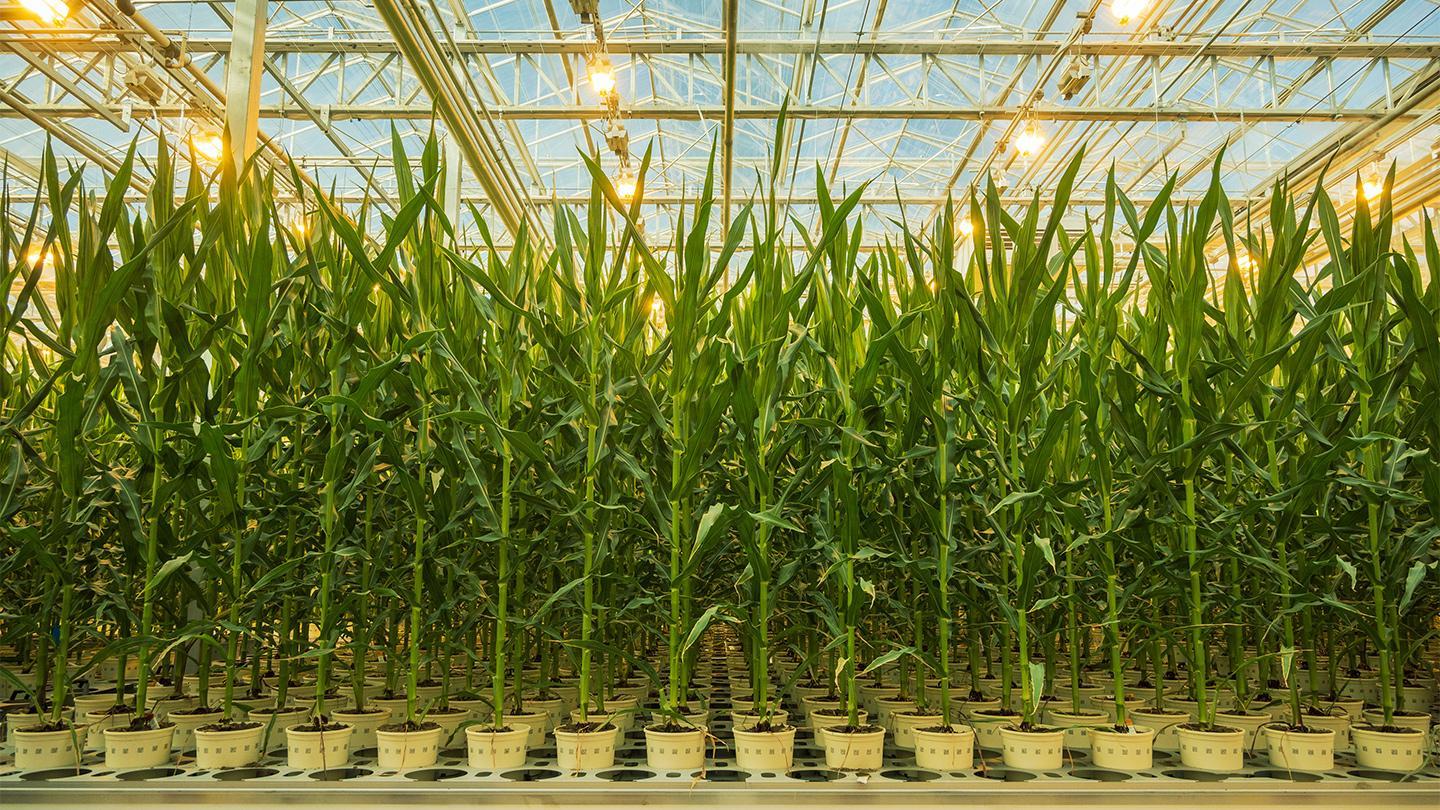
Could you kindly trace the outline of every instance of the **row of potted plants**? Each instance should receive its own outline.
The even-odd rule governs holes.
[[[785,751],[797,729],[781,697],[819,701],[806,719],[839,758],[879,755],[886,733],[954,753],[973,743],[1047,757],[1081,744],[1135,757],[1169,733],[1187,762],[1220,751],[1231,768],[1260,728],[1283,753],[1334,738],[1337,707],[1365,764],[1409,770],[1425,759],[1436,620],[1440,418],[1440,255],[1428,220],[1420,255],[1396,236],[1388,192],[1342,219],[1326,189],[1274,188],[1268,223],[1233,222],[1217,163],[1199,205],[1172,204],[1173,177],[1142,211],[1111,178],[1103,207],[1078,234],[1061,226],[1082,155],[1068,160],[1050,204],[1008,208],[992,184],[871,249],[858,211],[863,187],[836,197],[818,176],[815,222],[794,222],[776,178],[732,218],[715,216],[710,174],[692,205],[674,210],[670,244],[652,244],[639,220],[644,188],[624,200],[592,162],[590,204],[554,209],[552,230],[494,242],[482,210],[446,211],[438,143],[425,140],[414,160],[395,138],[396,209],[341,209],[323,196],[307,197],[302,228],[262,173],[207,177],[161,146],[142,207],[126,204],[133,154],[98,196],[47,156],[31,213],[0,225],[6,299],[0,372],[0,512],[13,553],[0,556],[7,683],[29,704],[12,735],[19,763],[44,753],[74,761],[82,726],[113,750],[168,762],[177,733],[209,764],[254,762],[268,733],[284,730],[297,762],[331,762],[372,736],[382,764],[423,760],[461,728],[482,757],[517,756],[551,732],[560,762],[586,769],[647,699],[657,754],[702,751],[709,708],[696,670],[703,640],[728,625],[737,635],[751,696],[736,719],[736,751]],[[480,248],[460,247],[460,216],[479,233]],[[53,303],[36,292],[47,273],[56,279]]]

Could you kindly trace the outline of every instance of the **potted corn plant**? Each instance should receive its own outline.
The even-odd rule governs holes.
[[[1062,763],[1064,731],[1041,725],[1040,708],[1046,677],[1046,665],[1032,660],[1031,616],[1042,604],[1040,590],[1043,570],[1056,568],[1048,512],[1061,499],[1056,487],[1044,479],[1051,457],[1068,426],[1076,404],[1046,405],[1047,389],[1057,385],[1058,367],[1051,356],[1060,335],[1055,315],[1078,243],[1070,243],[1062,254],[1052,255],[1064,201],[1068,199],[1083,152],[1070,161],[1057,186],[1057,202],[1041,231],[1039,200],[1032,200],[1022,221],[1004,214],[994,182],[986,187],[986,217],[976,225],[976,265],[981,289],[977,306],[989,334],[996,362],[979,387],[990,423],[987,431],[997,469],[997,499],[986,515],[999,543],[1000,581],[997,603],[1008,627],[1013,630],[1019,659],[1020,709],[1018,723],[1001,724],[998,730],[1007,766],[1054,769]],[[1002,665],[1004,697],[1000,710],[979,713],[1008,718],[1009,670]],[[1002,641],[1002,662],[1010,657],[1008,634]],[[1016,247],[1008,257],[1002,246],[1006,236]]]
[[[645,729],[648,764],[657,769],[692,770],[703,766],[705,746],[705,707],[692,704],[688,654],[718,612],[714,606],[689,622],[683,596],[692,590],[699,561],[728,533],[726,512],[722,503],[705,504],[702,485],[724,412],[729,404],[729,389],[714,385],[726,363],[725,333],[730,327],[732,302],[744,291],[747,275],[724,290],[730,260],[745,234],[749,208],[735,219],[713,264],[708,242],[713,205],[713,153],[691,227],[686,228],[683,207],[679,213],[674,247],[675,276],[635,240],[654,297],[651,311],[665,331],[660,351],[670,359],[663,386],[669,401],[659,400],[669,419],[658,425],[670,457],[669,478],[651,494],[666,523],[668,546],[668,637],[666,641],[668,681],[662,691],[659,718]],[[639,195],[629,211],[621,210],[629,222]]]
[[[1073,285],[1084,352],[1080,357],[1080,375],[1077,394],[1083,417],[1083,429],[1089,455],[1088,466],[1095,490],[1089,509],[1090,532],[1101,548],[1097,563],[1104,580],[1104,626],[1111,693],[1101,704],[1113,707],[1112,726],[1090,728],[1091,755],[1097,766],[1128,771],[1151,767],[1156,728],[1132,722],[1124,660],[1127,634],[1122,626],[1123,599],[1129,588],[1122,589],[1119,551],[1124,549],[1123,521],[1116,521],[1117,492],[1126,482],[1117,480],[1117,461],[1123,460],[1123,448],[1110,424],[1114,421],[1112,398],[1103,393],[1114,389],[1116,382],[1115,354],[1122,327],[1123,311],[1142,252],[1135,250],[1120,271],[1114,247],[1117,208],[1123,213],[1137,244],[1147,244],[1165,209],[1174,181],[1168,182],[1141,220],[1118,186],[1113,171],[1107,176],[1105,209],[1098,236],[1092,228],[1084,235],[1084,274],[1075,266]]]
[[[1352,391],[1358,418],[1353,421],[1356,474],[1348,478],[1359,502],[1356,514],[1370,592],[1371,634],[1378,658],[1377,709],[1351,730],[1357,762],[1363,766],[1402,771],[1419,769],[1425,759],[1425,733],[1400,721],[1403,715],[1396,698],[1403,695],[1404,667],[1398,635],[1402,626],[1398,620],[1428,570],[1424,561],[1416,559],[1415,535],[1397,527],[1398,504],[1408,497],[1398,487],[1410,458],[1387,438],[1401,434],[1392,391],[1405,383],[1393,371],[1404,361],[1399,352],[1425,350],[1433,373],[1435,342],[1433,277],[1429,294],[1421,298],[1419,268],[1391,251],[1393,213],[1389,191],[1393,183],[1393,166],[1373,215],[1364,194],[1359,195],[1348,244],[1342,238],[1338,216],[1327,196],[1319,200],[1320,229],[1329,248],[1330,262],[1326,270],[1336,284],[1356,291],[1336,339],[1343,347],[1341,373]],[[1393,317],[1392,293],[1404,306],[1404,318],[1417,342],[1397,345],[1384,324]],[[1434,248],[1436,238],[1426,221],[1426,248]]]

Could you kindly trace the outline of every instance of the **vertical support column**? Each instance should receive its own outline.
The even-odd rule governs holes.
[[[232,42],[225,75],[225,129],[228,157],[234,170],[238,173],[256,149],[257,145],[260,86],[264,62],[264,47],[268,0],[236,0],[232,25]]]
[[[736,55],[738,36],[738,0],[726,0],[722,13],[725,38],[725,49],[723,58],[724,100],[724,117],[722,127],[722,186],[723,192],[722,233],[728,233],[731,219],[733,160]]]
[[[449,132],[444,142],[444,191],[442,203],[442,209],[446,217],[458,233],[461,204],[461,193],[464,159],[461,152],[458,136],[453,132]]]

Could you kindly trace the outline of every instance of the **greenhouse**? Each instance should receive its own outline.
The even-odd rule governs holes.
[[[1440,87],[1440,4],[1433,0],[448,0],[0,0],[0,806],[349,806],[1440,807]]]

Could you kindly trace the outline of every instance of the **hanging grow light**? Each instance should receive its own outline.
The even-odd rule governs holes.
[[[588,61],[588,76],[592,87],[603,99],[614,93],[617,82],[613,66],[609,58],[604,54],[597,54]]]
[[[224,143],[223,136],[217,131],[203,131],[197,130],[190,135],[189,142],[196,156],[208,163],[215,164],[219,163],[224,153]]]
[[[1381,170],[1380,161],[1376,160],[1369,168],[1360,185],[1360,192],[1366,201],[1379,201],[1385,190],[1384,174]]]
[[[1033,158],[1046,143],[1046,139],[1043,132],[1032,122],[1027,122],[1024,129],[1014,140],[1015,149],[1020,156],[1026,158]]]
[[[634,197],[637,187],[637,180],[633,171],[628,165],[622,165],[617,174],[615,182],[615,191],[621,198],[628,201]]]

